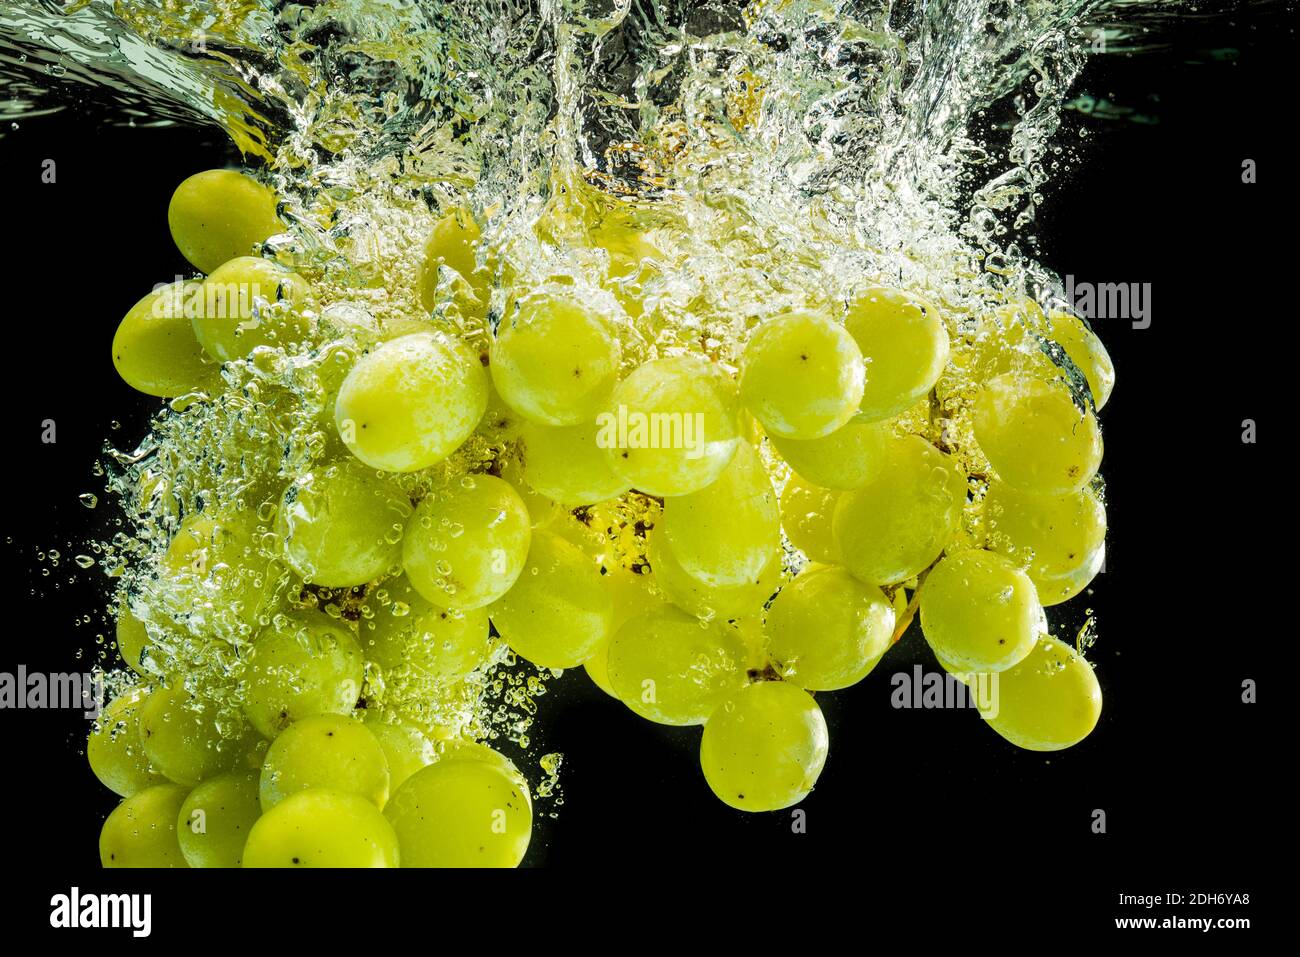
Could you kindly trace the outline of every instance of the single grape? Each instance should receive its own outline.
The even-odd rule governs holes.
[[[1071,314],[1062,312],[1052,312],[1047,315],[1048,336],[1061,346],[1069,357],[1087,379],[1096,410],[1100,411],[1105,406],[1112,392],[1115,380],[1115,370],[1111,359],[1099,337],[1079,318]]]
[[[471,609],[484,607],[511,589],[523,568],[532,536],[530,515],[524,502],[510,484],[492,475],[474,474],[428,493],[408,523],[403,544],[403,567],[412,586],[428,601],[440,607]]]
[[[173,240],[185,259],[203,273],[210,273],[228,260],[251,254],[256,246],[285,230],[276,214],[277,198],[271,190],[247,176],[233,170],[218,169],[200,172],[184,180],[175,191],[168,207],[168,223]]]
[[[607,216],[592,230],[591,237],[594,245],[605,250],[610,258],[604,286],[613,293],[630,317],[638,319],[644,312],[643,296],[647,282],[659,274],[655,264],[664,256],[634,224],[623,222],[613,216]]]
[[[259,540],[260,535],[255,516],[247,512],[199,512],[184,521],[162,557],[159,572],[177,586],[177,591],[190,599],[192,611],[204,611],[206,618],[237,628],[241,636],[254,632],[275,604],[281,574],[273,560],[263,553]]]
[[[832,519],[841,493],[805,483],[798,475],[792,475],[781,495],[779,506],[785,531],[791,543],[813,561],[830,564],[839,563],[839,552],[834,539]]]
[[[123,800],[104,822],[99,839],[100,864],[106,868],[187,868],[187,864],[178,841],[177,820],[182,804],[190,790],[186,786],[163,784],[147,788]]]
[[[440,742],[438,760],[443,761],[459,760],[483,762],[504,772],[516,786],[525,800],[531,805],[530,790],[526,779],[513,762],[503,754],[485,744],[462,737],[457,737]]]
[[[487,761],[446,758],[415,773],[394,793],[384,812],[401,842],[403,867],[516,867],[524,857],[531,837],[532,815],[529,799],[507,772]]]
[[[99,781],[119,796],[129,797],[151,786],[166,783],[162,775],[153,769],[141,742],[139,730],[139,714],[149,694],[146,688],[136,688],[122,692],[107,705],[97,719],[87,741],[86,753],[91,769]]]
[[[115,626],[115,637],[119,654],[125,663],[138,674],[146,677],[153,673],[149,665],[150,660],[151,641],[144,623],[134,616],[127,607],[123,607],[119,612]]]
[[[611,639],[607,662],[609,680],[620,700],[641,717],[663,724],[676,725],[703,724],[720,702],[745,683],[746,649],[734,631],[715,623],[704,623],[676,609],[666,608],[628,620]]]
[[[480,432],[494,444],[504,444],[518,438],[527,420],[504,402],[489,376],[488,383],[489,388],[486,409],[479,426]]]
[[[356,639],[342,626],[321,615],[299,617],[281,616],[257,638],[248,657],[244,693],[244,709],[254,727],[265,737],[274,738],[295,721],[318,714],[350,714],[357,704],[364,676],[364,658]]]
[[[407,722],[392,719],[379,710],[367,709],[364,714],[365,723],[383,749],[389,772],[389,792],[393,792],[416,771],[434,762],[438,756],[432,743],[419,729]]]
[[[779,672],[792,683],[807,690],[839,690],[863,680],[890,647],[895,623],[894,608],[878,587],[863,584],[837,565],[809,567],[783,588],[770,605],[767,620],[768,651]]]
[[[759,682],[745,686],[721,703],[706,722],[700,748],[701,768],[710,787],[721,801],[736,809],[753,812],[783,809],[801,801],[813,788],[825,764],[828,751],[828,731],[820,709],[809,693],[787,682]]]
[[[797,312],[769,320],[758,327],[745,347],[740,376],[740,393],[745,405],[773,436],[806,440],[824,437],[849,422],[863,397],[864,366],[860,349],[844,326],[816,312]]]
[[[920,621],[925,638],[940,659],[958,670],[985,672],[1002,671],[1016,664],[1032,650],[1040,632],[1043,613],[1032,581],[1004,557],[987,551],[970,550],[947,556],[931,570],[920,590]]]
[[[276,533],[283,538],[285,561],[306,581],[336,589],[363,585],[400,567],[402,530],[413,509],[402,489],[352,458],[301,475],[284,491],[276,521]]]
[[[188,794],[181,807],[176,824],[180,848],[190,868],[241,868],[245,845],[252,827],[262,813],[258,798],[258,773],[250,770],[238,770],[205,781]]]
[[[514,489],[527,508],[532,529],[551,526],[564,513],[562,507],[551,499],[532,488],[525,478],[524,465],[518,456],[511,456],[499,461],[500,467],[500,477]]]
[[[236,706],[222,707],[194,696],[180,688],[158,688],[150,694],[140,709],[139,718],[140,741],[152,767],[171,781],[192,787],[200,781],[232,768],[252,741],[251,732]]]
[[[667,600],[689,614],[698,618],[723,620],[760,614],[764,605],[779,588],[783,569],[779,546],[770,552],[760,573],[750,580],[736,586],[709,586],[687,573],[676,560],[664,541],[660,530],[654,529],[647,537],[647,558],[653,571],[655,584]]]
[[[310,302],[310,290],[304,279],[269,260],[246,256],[227,261],[212,272],[195,293],[191,322],[194,336],[208,355],[221,362],[244,358],[259,346],[285,347],[301,341],[309,333],[310,325],[304,313]]]
[[[539,426],[529,423],[521,431],[524,461],[524,477],[529,486],[549,499],[569,507],[589,505],[619,496],[629,489],[629,483],[611,469],[607,456],[597,444],[597,426],[588,423],[562,427]]]
[[[476,299],[472,315],[479,318],[487,314],[490,291],[487,271],[477,266],[477,247],[481,240],[481,234],[478,224],[466,210],[456,210],[443,217],[435,224],[425,245],[424,256],[417,278],[421,301],[426,311],[431,312],[437,304],[437,291],[441,266],[447,266],[469,285]]]
[[[517,654],[540,667],[560,669],[575,667],[590,658],[610,633],[613,611],[612,591],[594,561],[573,544],[546,530],[534,531],[524,569],[511,589],[489,608],[491,620],[502,637]]]
[[[1092,412],[1078,408],[1063,380],[1048,381],[1006,373],[987,382],[974,403],[974,431],[977,442],[1000,478],[1018,491],[1044,495],[1066,495],[1079,491],[1094,477],[1102,458],[1103,446],[1099,426]]]
[[[113,339],[112,355],[115,368],[123,380],[134,389],[152,396],[172,397],[211,387],[218,381],[218,367],[206,356],[195,335],[186,304],[201,294],[202,284],[191,281],[181,281],[154,290],[137,302],[122,319]]]
[[[777,450],[794,471],[807,482],[830,490],[843,491],[859,488],[879,475],[885,466],[891,434],[888,424],[869,422],[855,416],[847,423],[824,437],[808,440],[788,439],[773,435],[769,437]]]
[[[596,651],[583,665],[589,677],[604,692],[614,698],[618,697],[609,680],[607,664],[609,645],[618,629],[629,619],[662,607],[664,603],[651,587],[649,572],[637,574],[616,565],[605,567],[604,571],[609,587],[613,604],[613,614],[609,636],[601,642]]]
[[[1087,562],[1072,573],[1059,577],[1036,580],[1035,584],[1041,603],[1046,607],[1063,603],[1081,593],[1104,567],[1105,559],[1105,548],[1104,544],[1090,555]]]
[[[645,362],[615,387],[607,410],[597,417],[597,444],[604,450],[612,469],[632,487],[652,495],[686,495],[708,486],[725,470],[741,440],[736,387],[731,378],[711,362],[695,356],[676,356]]]
[[[489,617],[486,609],[457,610],[440,608],[428,602],[411,585],[405,575],[384,582],[382,588],[388,600],[373,616],[360,622],[361,644],[368,659],[376,662],[386,669],[396,669],[406,666],[427,674],[443,677],[456,677],[468,674],[485,663],[491,656],[494,646],[489,633]]]
[[[504,402],[529,420],[539,425],[572,426],[590,422],[606,406],[619,373],[622,351],[615,326],[606,317],[576,299],[545,293],[523,298],[514,315],[502,323],[492,347],[490,369],[493,381]]]
[[[1009,669],[996,674],[995,694],[989,707],[981,710],[981,715],[994,730],[1017,747],[1034,751],[1055,751],[1071,747],[1086,738],[1097,725],[1102,706],[1102,692],[1094,671],[1087,661],[1068,645],[1055,637],[1043,636],[1026,657]]]
[[[373,468],[393,472],[414,472],[438,463],[455,451],[474,431],[487,408],[488,378],[477,356],[458,338],[440,330],[403,336],[387,341],[358,359],[341,386],[335,406],[335,423],[345,444],[356,457]]]
[[[272,742],[260,774],[259,797],[263,811],[269,810],[292,794],[308,789],[323,788],[355,794],[366,798],[382,809],[389,796],[390,778],[386,755],[380,743],[368,727],[357,719],[336,715],[320,715],[301,719],[287,728]]]
[[[722,587],[742,585],[757,578],[766,566],[773,551],[780,547],[780,517],[775,493],[765,467],[755,450],[747,443],[741,443],[729,465],[712,485],[691,494],[666,500],[660,526],[665,541],[679,565],[692,577],[710,587]]]
[[[956,461],[918,436],[911,435],[890,441],[885,468],[877,478],[857,490],[841,494],[832,521],[834,535],[844,566],[863,582],[883,586],[901,583],[921,572],[938,557],[958,527],[966,499],[967,479]]]
[[[866,362],[866,380],[861,406],[862,414],[872,421],[888,419],[912,407],[932,389],[944,371],[949,355],[949,337],[938,310],[919,296],[895,289],[871,287],[858,294],[850,303],[844,325],[857,343]]]
[[[253,825],[243,852],[243,868],[391,868],[400,866],[399,843],[392,827],[372,802],[356,794],[324,789],[309,789],[294,793],[263,814]]]
[[[991,481],[984,500],[983,510],[992,548],[1006,555],[1026,570],[1035,585],[1074,575],[1090,564],[1096,551],[1103,546],[1106,530],[1106,514],[1104,506],[1094,491],[1088,487],[1066,496],[1044,496],[1021,493],[998,481]]]

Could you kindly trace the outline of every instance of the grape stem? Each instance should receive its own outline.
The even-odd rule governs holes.
[[[918,612],[920,592],[925,580],[934,564],[919,574],[916,588],[912,594],[902,616],[896,625],[891,641],[891,646],[899,641],[910,625]]]

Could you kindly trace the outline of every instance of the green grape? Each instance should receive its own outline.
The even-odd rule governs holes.
[[[524,569],[511,589],[491,606],[489,614],[496,629],[514,652],[539,667],[559,669],[575,667],[590,658],[609,634],[613,615],[612,595],[595,562],[578,547],[549,531],[539,530],[534,532]]]
[[[478,474],[463,476],[458,482],[430,492],[418,507],[407,526],[403,547],[403,565],[411,585],[428,601],[440,607],[467,609],[482,608],[506,593],[514,584],[524,566],[532,536],[530,515],[524,502],[510,484],[492,475]]]
[[[393,472],[414,472],[438,463],[455,451],[475,430],[487,407],[488,377],[476,355],[459,338],[441,331],[405,335],[388,341],[359,358],[341,385],[335,407],[335,423],[345,444],[356,457],[373,468]]]
[[[877,587],[860,583],[840,566],[809,567],[782,589],[770,606],[767,618],[768,652],[787,681],[807,690],[836,690],[851,686],[866,677],[890,646],[896,617],[891,603]]]
[[[745,683],[747,650],[735,631],[714,623],[704,623],[676,609],[666,608],[631,619],[622,625],[610,642],[607,664],[609,679],[619,699],[641,717],[667,725],[703,724],[720,702]]]
[[[809,693],[787,682],[759,682],[745,686],[719,705],[705,725],[699,756],[707,783],[720,800],[736,809],[753,812],[783,809],[801,801],[813,788],[825,764],[828,751],[828,730],[820,709]]]
[[[699,618],[724,620],[760,614],[764,605],[778,589],[783,568],[779,547],[772,550],[759,574],[752,579],[736,586],[709,586],[687,573],[676,560],[664,541],[661,530],[655,529],[647,537],[647,558],[653,570],[655,583],[666,599],[688,614]]]
[[[524,459],[524,476],[529,486],[549,499],[570,507],[589,505],[619,496],[628,490],[630,484],[612,471],[607,456],[597,444],[597,427],[593,424],[558,427],[539,426],[530,423],[521,430]]]
[[[622,349],[615,328],[608,319],[575,299],[543,293],[522,299],[514,316],[502,323],[491,349],[490,371],[494,383],[503,400],[525,418],[540,425],[569,426],[590,422],[606,406],[619,373]]]
[[[486,409],[479,426],[482,433],[494,444],[504,444],[518,438],[527,420],[505,403],[489,377],[488,382],[489,389]]]
[[[139,726],[139,714],[148,697],[149,692],[141,687],[120,693],[100,714],[87,740],[86,753],[91,769],[99,781],[119,796],[129,797],[146,788],[167,782],[151,766],[140,739]]]
[[[937,558],[959,526],[966,499],[967,479],[956,461],[918,436],[910,435],[891,441],[887,455],[887,466],[878,477],[861,488],[841,495],[832,520],[833,532],[844,566],[862,582],[883,586],[901,583],[921,572]]]
[[[195,335],[186,306],[203,289],[199,282],[181,281],[156,289],[137,302],[122,319],[113,339],[112,355],[115,368],[123,380],[134,389],[152,396],[172,397],[209,387],[218,381],[217,368],[206,356]]]
[[[116,642],[119,654],[125,663],[138,674],[146,676],[152,673],[150,668],[144,663],[150,659],[151,642],[145,625],[130,612],[129,608],[123,607],[118,614],[115,629]]]
[[[862,413],[872,421],[888,419],[912,407],[932,389],[944,371],[949,353],[949,337],[938,310],[922,298],[894,289],[871,286],[850,302],[844,326],[858,344],[866,362],[866,381],[861,406]]]
[[[825,437],[808,440],[788,439],[773,435],[771,441],[783,458],[800,477],[813,485],[837,491],[845,491],[858,488],[875,478],[883,470],[891,436],[890,427],[884,423],[871,423],[856,417]]]
[[[242,631],[254,630],[274,605],[279,582],[279,573],[272,561],[261,553],[256,516],[241,512],[202,512],[191,516],[183,522],[161,560],[160,574],[181,586],[197,607],[213,608],[236,618]]]
[[[217,169],[200,172],[184,180],[175,191],[168,207],[168,223],[173,240],[185,259],[201,272],[210,273],[228,260],[249,255],[257,245],[285,230],[276,214],[277,198],[272,191],[249,177],[233,170]]]
[[[987,551],[969,550],[944,557],[929,573],[921,589],[920,618],[924,636],[939,658],[960,671],[998,672],[1013,666],[1033,649],[1043,622],[1042,610],[1032,581],[1004,557]]]
[[[433,744],[418,728],[404,721],[390,720],[381,712],[367,709],[364,714],[365,723],[381,746],[385,755],[389,772],[389,792],[394,791],[416,771],[434,762],[438,758]]]
[[[224,263],[207,277],[196,294],[197,301],[191,319],[194,336],[207,354],[221,362],[245,358],[257,347],[266,346],[284,348],[303,339],[311,328],[303,313],[310,300],[310,290],[304,279],[269,260],[245,256]]]
[[[253,825],[243,852],[243,868],[394,868],[400,866],[399,842],[389,822],[372,802],[356,794],[325,789],[309,789],[294,793],[263,814]]]
[[[747,443],[742,443],[728,466],[715,482],[703,489],[685,496],[669,498],[665,504],[660,526],[664,542],[681,568],[695,579],[711,587],[738,586],[757,579],[768,563],[772,552],[780,547],[780,518],[776,496],[766,469],[756,451]]]
[[[797,475],[792,475],[781,495],[779,506],[785,531],[791,543],[802,551],[811,561],[834,564],[839,562],[838,548],[834,539],[832,521],[835,508],[841,493],[808,484]]]
[[[1018,492],[1002,482],[994,481],[989,484],[983,507],[992,549],[1007,555],[1025,569],[1035,584],[1073,575],[1090,564],[1095,553],[1104,543],[1106,528],[1106,514],[1104,506],[1094,491],[1086,487],[1078,492],[1064,496],[1040,496]]]
[[[609,645],[612,640],[612,633],[598,646],[596,652],[583,663],[583,667],[594,684],[609,696],[618,698],[609,679],[607,665]]]
[[[490,637],[488,612],[483,608],[465,610],[443,609],[429,603],[411,585],[404,575],[384,583],[387,601],[371,618],[361,622],[362,644],[368,658],[389,670],[407,666],[434,676],[455,677],[468,674],[489,660],[494,646]]]
[[[509,758],[485,744],[464,738],[454,738],[441,742],[439,760],[444,761],[477,761],[486,763],[504,772],[516,785],[524,799],[531,805],[531,798],[527,781],[523,775]]]
[[[606,639],[602,641],[594,654],[582,664],[588,675],[601,690],[612,697],[618,697],[609,680],[607,665],[609,645],[613,636],[625,621],[661,607],[664,603],[652,590],[648,582],[650,574],[636,574],[617,565],[605,568],[605,577],[609,586],[613,604],[613,613],[610,632]]]
[[[215,774],[226,771],[233,767],[252,740],[243,716],[232,708],[223,709],[211,702],[200,700],[181,688],[159,688],[149,695],[139,712],[139,732],[143,749],[154,769],[175,783],[191,786]]]
[[[519,458],[512,456],[501,461],[500,477],[514,489],[527,508],[532,529],[549,526],[559,518],[563,511],[560,505],[532,488],[525,478],[523,465]]]
[[[258,772],[244,769],[236,771],[207,780],[191,791],[181,806],[177,822],[177,832],[182,853],[190,868],[241,868],[244,848],[252,827],[262,813],[258,797]]]
[[[1034,751],[1057,751],[1073,746],[1088,736],[1097,724],[1102,706],[1102,692],[1092,666],[1069,645],[1052,636],[1043,636],[1018,664],[996,675],[994,706],[981,710],[981,715],[994,730],[1017,747]]]
[[[676,356],[645,362],[615,387],[608,410],[596,418],[600,429],[596,440],[609,460],[612,469],[632,487],[652,495],[679,496],[698,491],[713,482],[728,465],[741,440],[736,389],[733,380],[717,366],[697,356]]]
[[[609,259],[606,282],[602,285],[613,293],[630,317],[638,318],[645,312],[642,297],[646,280],[656,275],[655,260],[663,260],[663,254],[634,226],[618,222],[612,217],[608,217],[592,231],[592,239],[595,245],[607,252]]]
[[[385,811],[402,847],[402,867],[516,867],[523,859],[531,836],[532,814],[529,799],[506,771],[484,760],[444,759],[415,773],[394,793]]]
[[[758,327],[744,350],[740,379],[740,394],[745,404],[770,434],[781,437],[807,440],[824,437],[847,423],[856,412],[863,395],[865,373],[861,350],[843,326],[822,315],[811,312],[797,312],[769,320]]]
[[[301,719],[284,730],[270,745],[260,776],[259,797],[263,811],[268,811],[292,794],[305,790],[322,788],[360,795],[382,809],[389,796],[390,778],[386,755],[375,735],[359,720],[338,715],[320,715]]]
[[[1107,402],[1114,387],[1115,371],[1111,358],[1100,339],[1081,319],[1069,313],[1053,312],[1046,317],[1050,339],[1058,343],[1087,379],[1096,410],[1100,411]]]
[[[1000,478],[1018,491],[1046,495],[1066,495],[1079,491],[1094,477],[1103,456],[1102,436],[1094,414],[1077,407],[1065,383],[1005,374],[988,381],[974,402],[974,436]]]
[[[181,806],[190,790],[185,786],[162,784],[147,788],[123,800],[104,822],[99,839],[100,864],[106,868],[184,868],[188,866],[182,853],[177,834],[177,821]]]
[[[333,588],[361,586],[397,568],[401,560],[401,535],[411,510],[407,495],[390,481],[379,476],[353,458],[301,476],[284,490],[275,529],[284,542],[285,560],[305,581]]]
[[[431,312],[437,304],[437,292],[440,266],[445,265],[452,269],[469,285],[478,301],[472,314],[477,317],[486,315],[490,292],[487,272],[478,268],[476,247],[482,238],[478,224],[466,210],[457,210],[443,217],[435,224],[425,245],[424,256],[417,278],[421,301],[426,311]]]
[[[1063,603],[1081,593],[1104,567],[1105,557],[1105,548],[1104,544],[1090,554],[1087,562],[1072,573],[1059,577],[1034,580],[1042,604],[1047,607]]]
[[[364,676],[364,658],[356,639],[343,627],[322,615],[299,617],[279,616],[255,641],[247,661],[244,709],[254,727],[265,737],[273,738],[298,719],[320,714],[350,714],[357,704]]]

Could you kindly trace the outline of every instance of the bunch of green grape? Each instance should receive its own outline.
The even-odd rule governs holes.
[[[726,355],[702,341],[640,335],[642,278],[670,266],[649,237],[615,216],[590,228],[608,271],[597,289],[570,282],[527,283],[484,235],[487,214],[448,208],[432,229],[409,284],[409,315],[363,330],[339,330],[330,306],[337,282],[283,267],[267,240],[286,231],[272,191],[247,175],[225,170],[197,174],[178,187],[168,214],[177,247],[205,277],[155,289],[124,317],[112,345],[116,369],[134,389],[181,403],[235,388],[234,368],[310,368],[316,397],[297,416],[319,422],[326,437],[264,478],[271,495],[255,510],[214,499],[181,517],[149,573],[172,600],[165,608],[128,593],[118,614],[118,649],[139,680],[124,683],[89,739],[90,766],[124,801],[105,823],[100,852],[106,866],[516,866],[529,846],[532,810],[528,784],[506,758],[442,719],[426,699],[458,688],[511,654],[547,671],[577,668],[638,716],[667,725],[701,725],[700,762],[706,783],[723,802],[748,812],[789,808],[812,791],[827,758],[828,731],[814,694],[851,687],[873,671],[919,608],[922,629],[941,664],[962,677],[997,674],[1001,700],[985,720],[1010,743],[1033,750],[1065,749],[1089,735],[1100,713],[1100,688],[1088,662],[1048,632],[1043,608],[1078,595],[1101,567],[1105,530],[1097,417],[1114,377],[1098,338],[1077,318],[1015,301],[982,316],[945,315],[921,293],[868,282],[840,307],[792,309],[755,322]],[[221,668],[186,672],[187,649],[218,647]]]

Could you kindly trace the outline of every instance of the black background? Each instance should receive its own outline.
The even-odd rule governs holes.
[[[834,925],[933,916],[924,929],[985,914],[1023,929],[1065,917],[1072,932],[1112,926],[1119,893],[1250,891],[1252,907],[1183,909],[1184,917],[1260,913],[1279,821],[1278,762],[1290,760],[1267,741],[1293,639],[1288,597],[1269,584],[1270,544],[1290,540],[1294,489],[1263,457],[1280,445],[1279,385],[1291,365],[1294,189],[1284,143],[1291,89],[1280,77],[1290,35],[1238,26],[1218,42],[1244,46],[1239,58],[1186,63],[1214,38],[1196,37],[1171,51],[1094,58],[1079,86],[1159,117],[1158,124],[1068,118],[1060,141],[1073,144],[1086,126],[1081,161],[1054,185],[1042,215],[1043,259],[1079,281],[1152,283],[1153,323],[1143,331],[1115,319],[1096,325],[1118,367],[1118,386],[1103,415],[1110,526],[1107,572],[1053,619],[1077,628],[1085,606],[1097,610],[1100,638],[1092,651],[1106,699],[1098,730],[1077,748],[1050,756],[1015,750],[967,711],[894,711],[889,676],[918,663],[937,669],[915,627],[866,681],[846,691],[818,696],[831,728],[831,757],[814,793],[802,803],[807,833],[793,833],[790,812],[748,816],[726,808],[709,793],[696,762],[699,729],[666,729],[641,720],[596,690],[579,669],[551,686],[531,755],[563,751],[563,806],[538,823],[527,864],[556,866],[616,897],[637,887],[703,908],[736,890],[746,902],[733,918],[751,930],[846,894],[856,905],[827,915]],[[172,190],[188,174],[235,160],[220,134],[192,129],[106,128],[89,105],[25,123],[0,141],[7,357],[3,388],[8,512],[0,553],[8,596],[0,670],[83,671],[101,623],[103,585],[70,560],[112,517],[108,504],[88,513],[77,494],[103,491],[90,469],[107,437],[124,446],[142,435],[154,403],[117,380],[108,351],[118,319],[152,284],[189,271],[169,240],[164,210]],[[48,895],[76,883],[89,890],[249,887],[214,874],[182,881],[98,871],[97,830],[115,800],[93,779],[82,754],[86,723],[72,712],[3,711],[5,859],[24,876],[14,914],[31,927],[46,923]],[[567,919],[585,909],[565,879],[527,884],[539,896],[561,894]],[[347,886],[418,895],[408,881],[355,876]],[[36,551],[54,546],[65,557],[46,577]],[[155,903],[155,921],[175,926],[185,911]],[[1259,681],[1262,705],[1241,703],[1243,679]],[[1260,445],[1241,443],[1244,418],[1259,422]],[[1240,182],[1245,158],[1259,163],[1259,184]],[[41,183],[41,160],[57,161],[57,183]],[[41,443],[42,420],[57,421],[57,444]],[[312,877],[295,886],[318,892],[337,885]],[[1105,810],[1107,833],[1092,833],[1093,809]]]

